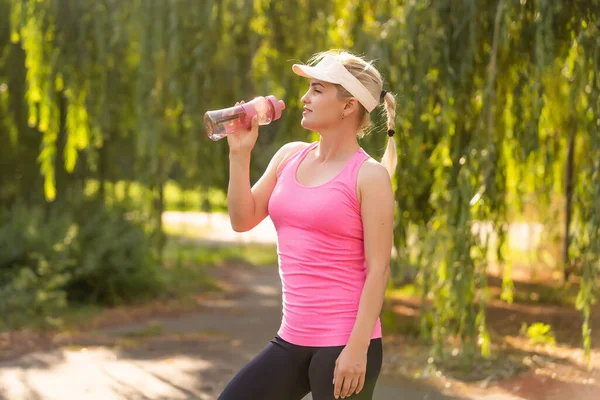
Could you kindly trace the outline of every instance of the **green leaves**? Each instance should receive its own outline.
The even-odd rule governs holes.
[[[19,315],[29,315],[37,317],[47,317],[49,324],[57,312],[67,306],[67,300],[74,302],[88,302],[113,305],[155,295],[160,291],[161,283],[158,267],[149,240],[140,223],[128,219],[120,206],[107,207],[99,202],[85,201],[73,204],[68,209],[55,202],[48,207],[18,204],[10,208],[0,208],[0,293],[5,301],[0,303],[0,328],[15,328],[10,325],[19,321]]]
[[[448,335],[456,335],[471,346],[476,342],[485,355],[491,350],[485,323],[485,297],[488,254],[497,254],[497,262],[504,264],[502,299],[510,303],[514,296],[507,225],[520,217],[544,223],[547,235],[564,235],[561,202],[564,197],[567,143],[573,132],[575,162],[570,254],[572,268],[579,270],[583,281],[577,305],[584,315],[584,344],[590,349],[589,309],[597,297],[598,262],[600,155],[600,45],[598,0],[573,5],[564,1],[414,1],[408,2],[303,0],[289,3],[260,0],[191,1],[1,0],[0,27],[11,25],[0,37],[0,88],[0,113],[0,138],[11,145],[0,152],[8,166],[0,170],[1,202],[10,203],[19,198],[39,200],[35,188],[42,187],[46,200],[69,198],[93,179],[99,181],[99,198],[119,180],[147,186],[145,223],[159,229],[165,183],[169,178],[186,188],[201,186],[226,190],[228,177],[227,143],[207,140],[202,123],[203,112],[228,106],[242,99],[273,93],[287,102],[284,118],[262,129],[252,163],[251,180],[256,181],[277,149],[285,142],[317,137],[300,128],[301,98],[307,82],[291,73],[291,63],[307,61],[314,52],[344,46],[375,61],[385,80],[384,88],[397,95],[398,173],[393,182],[396,189],[396,211],[394,276],[421,281],[425,299],[433,299],[434,310],[425,309],[423,324],[440,352]],[[373,115],[373,132],[359,142],[374,158],[380,158],[386,139],[382,115]]]
[[[528,326],[525,325],[521,327],[522,334],[526,335],[532,345],[554,345],[556,341],[550,325],[538,322],[536,322]]]

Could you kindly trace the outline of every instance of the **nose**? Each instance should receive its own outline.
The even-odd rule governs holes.
[[[305,95],[302,96],[301,101],[304,104],[308,104],[310,102],[309,99],[309,92],[308,90],[305,94]]]

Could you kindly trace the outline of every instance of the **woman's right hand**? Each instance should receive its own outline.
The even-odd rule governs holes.
[[[248,129],[241,127],[235,131],[227,135],[228,144],[230,149],[230,154],[250,154],[256,142],[258,135],[258,122],[256,114],[251,121],[251,127]],[[244,101],[236,103],[236,107],[239,104],[244,104]]]

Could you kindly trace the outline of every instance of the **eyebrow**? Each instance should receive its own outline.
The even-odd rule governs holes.
[[[325,86],[319,82],[312,82],[311,85],[311,87],[319,85],[324,88],[325,88]]]

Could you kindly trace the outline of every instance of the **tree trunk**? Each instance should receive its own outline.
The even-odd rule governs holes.
[[[163,251],[166,240],[163,230],[162,217],[165,209],[164,196],[164,188],[165,184],[164,169],[162,154],[159,153],[157,163],[158,161],[157,172],[157,178],[155,182],[152,186],[153,210],[155,218],[155,247],[158,251],[159,261],[162,265],[163,257]]]
[[[68,174],[65,168],[65,164],[64,151],[67,140],[67,100],[64,92],[62,91],[57,93],[59,114],[59,122],[58,135],[56,143],[56,156],[54,162],[56,196],[55,201],[69,201],[69,196],[67,192],[68,188]]]
[[[99,184],[98,197],[102,202],[106,202],[105,184],[106,180],[106,169],[107,153],[106,155],[107,149],[107,142],[105,138],[102,145],[98,150],[98,178]]]
[[[566,199],[565,214],[565,225],[563,251],[563,258],[564,280],[565,284],[568,280],[571,272],[569,256],[570,232],[570,227],[572,216],[572,199],[574,184],[573,180],[574,172],[574,146],[577,127],[576,117],[572,116],[571,130],[569,140],[566,167],[565,190]]]

